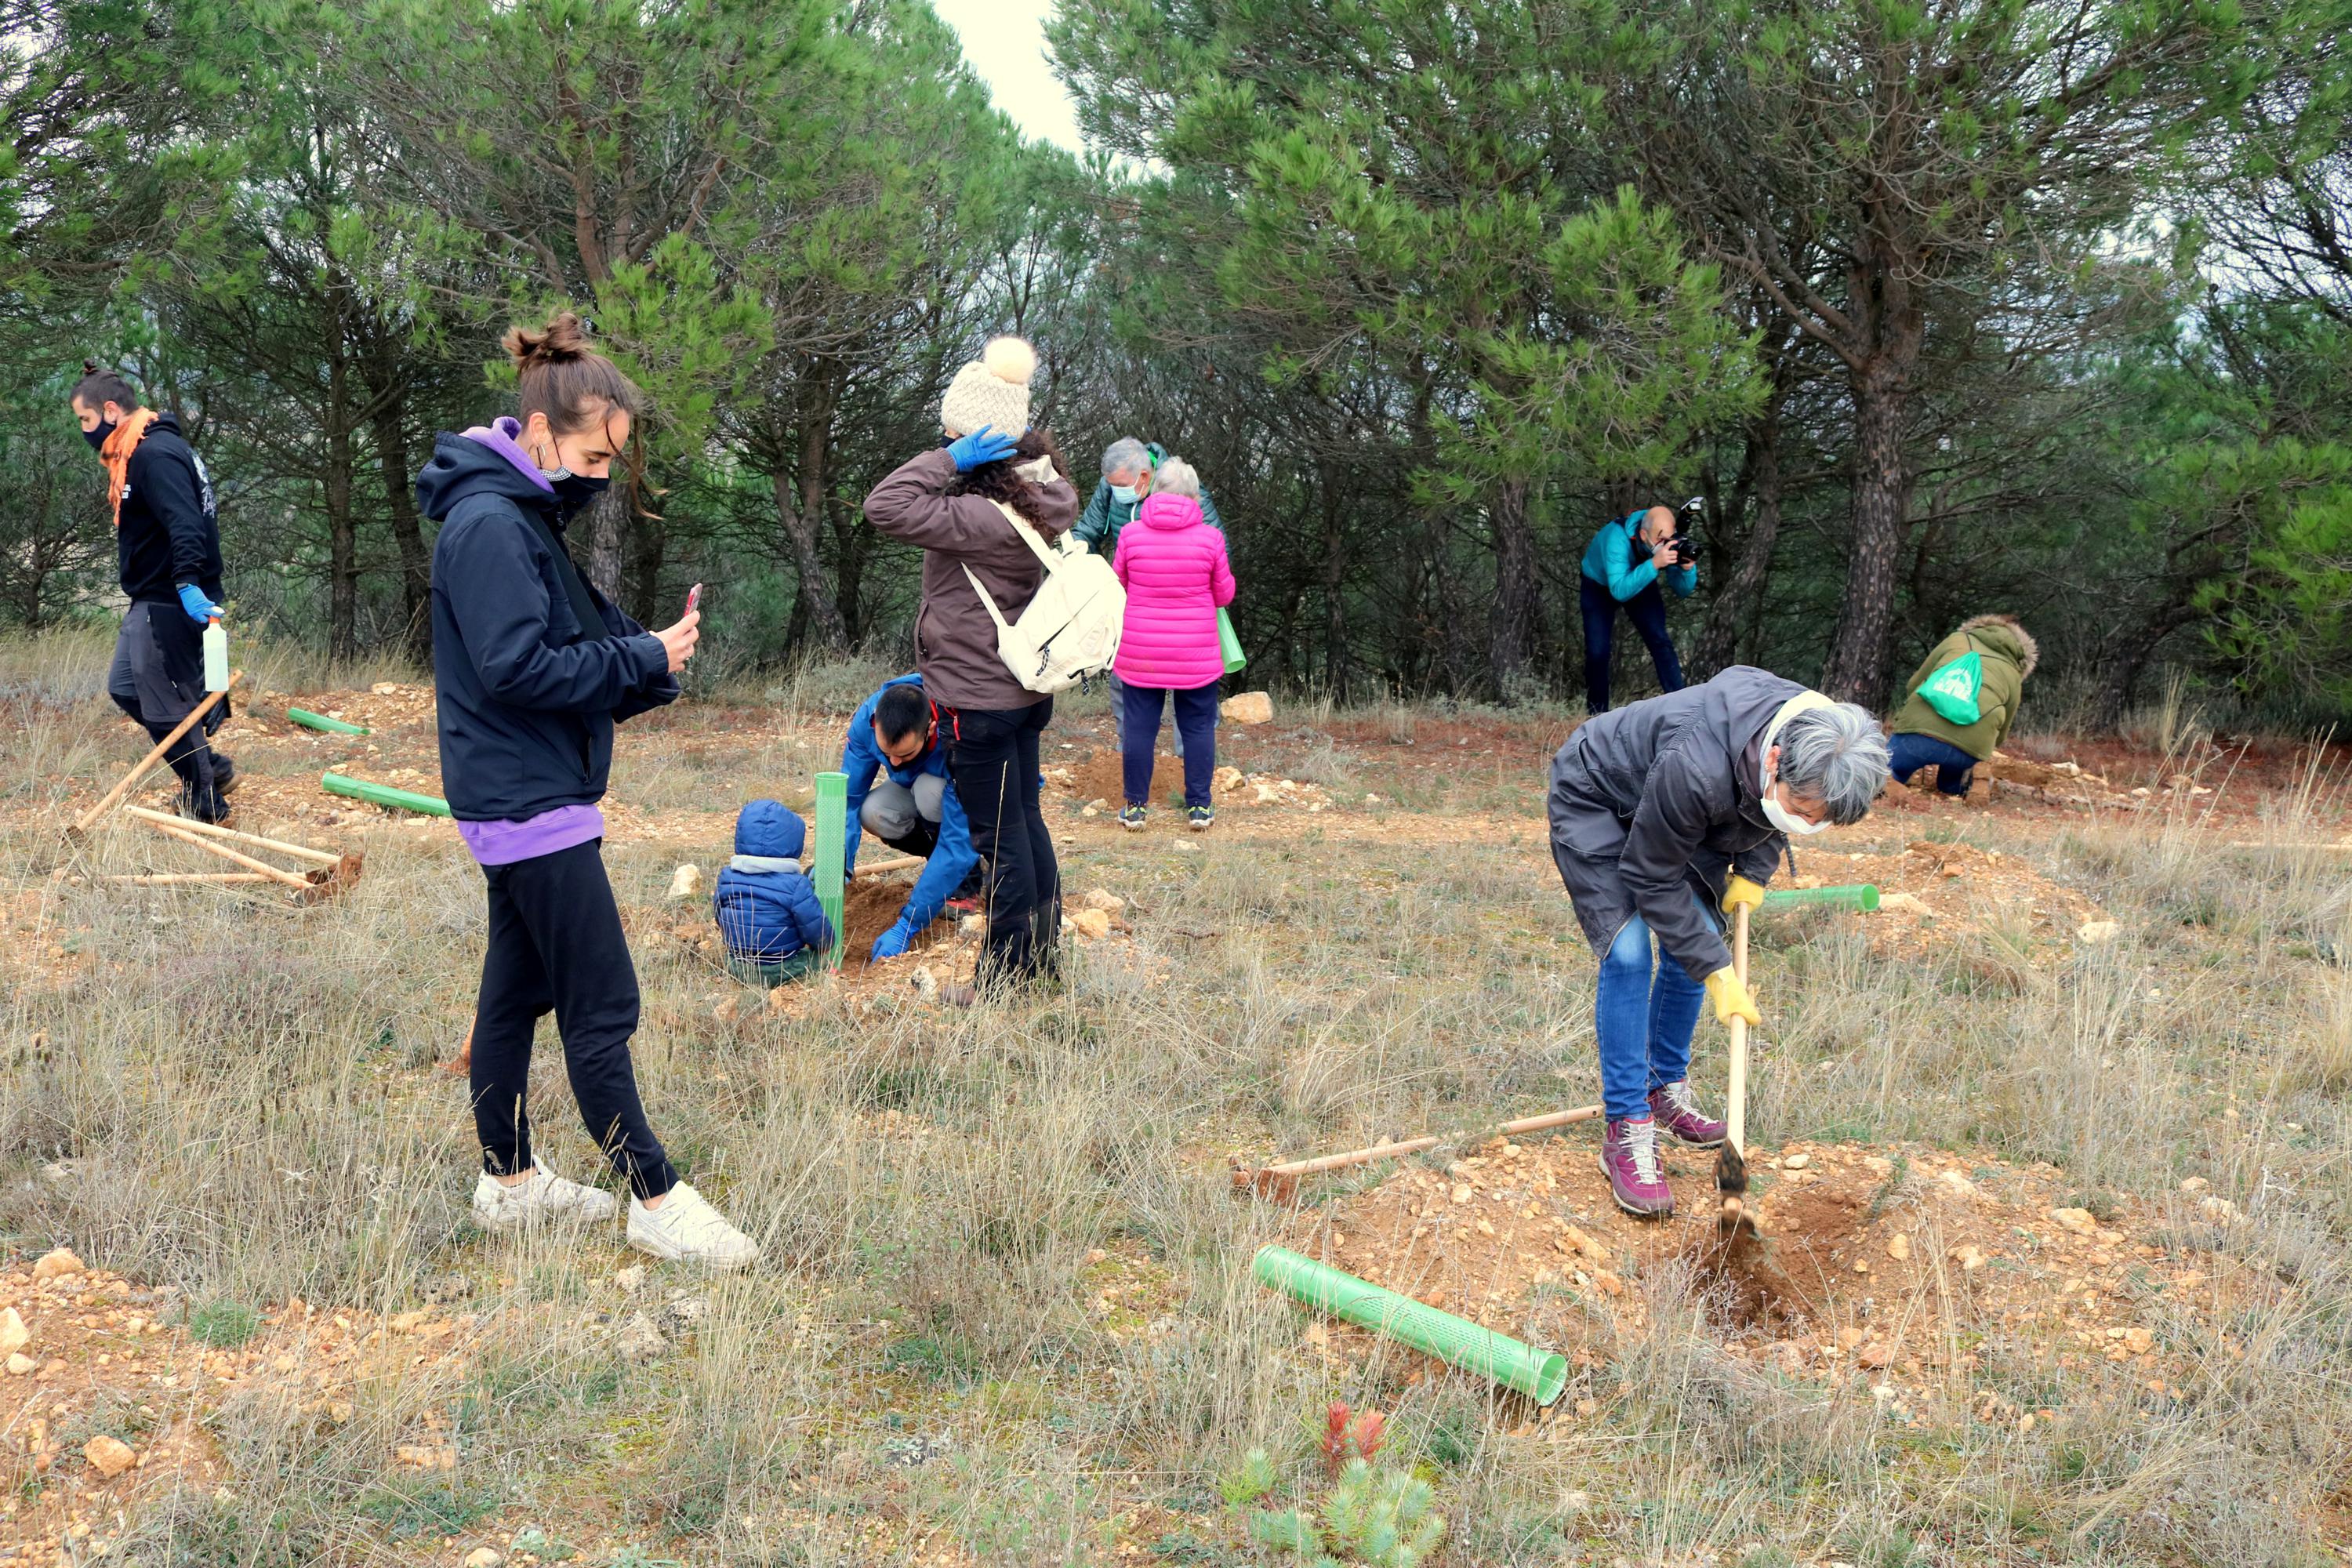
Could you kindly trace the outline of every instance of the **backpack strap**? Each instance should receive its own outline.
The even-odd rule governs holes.
[[[993,602],[992,597],[969,565],[965,564],[963,568],[968,580],[990,617],[1001,634],[1010,630],[1010,626]]]
[[[1055,552],[1047,548],[1016,510],[1003,501],[991,501],[999,510],[1013,531],[1031,549],[1049,574],[1055,571],[1059,563]]]

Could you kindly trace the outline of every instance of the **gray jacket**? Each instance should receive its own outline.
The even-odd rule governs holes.
[[[1786,839],[1764,819],[1758,774],[1762,733],[1783,704],[1807,689],[1760,668],[1730,667],[1703,685],[1633,703],[1589,720],[1575,731],[1556,754],[1550,773],[1548,810],[1555,860],[1595,956],[1604,955],[1628,918],[1637,913],[1654,933],[1664,953],[1699,981],[1732,962],[1715,916],[1731,869],[1760,884],[1769,881]]]

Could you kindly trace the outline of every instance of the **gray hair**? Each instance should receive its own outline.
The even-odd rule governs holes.
[[[1198,499],[1201,491],[1197,472],[1189,462],[1180,457],[1170,456],[1160,464],[1154,474],[1153,493]]]
[[[1789,718],[1779,735],[1778,778],[1801,800],[1819,803],[1836,825],[1850,825],[1864,818],[1889,779],[1888,746],[1876,721],[1861,707],[1847,702],[1805,710]]]
[[[1142,440],[1129,437],[1123,437],[1114,441],[1104,450],[1101,460],[1101,474],[1107,480],[1120,473],[1140,473],[1151,468],[1150,454]]]

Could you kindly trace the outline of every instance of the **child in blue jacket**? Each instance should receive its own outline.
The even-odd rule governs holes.
[[[717,878],[712,898],[715,915],[729,952],[730,969],[741,978],[774,986],[806,974],[830,952],[835,933],[799,861],[806,836],[802,819],[773,799],[760,799],[745,805],[739,816],[732,859]]]

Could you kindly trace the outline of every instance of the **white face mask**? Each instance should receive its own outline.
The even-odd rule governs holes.
[[[1777,799],[1778,780],[1769,780],[1761,798],[1762,808],[1769,823],[1782,833],[1798,836],[1810,836],[1824,830],[1832,825],[1827,821],[1811,822],[1783,808]]]

